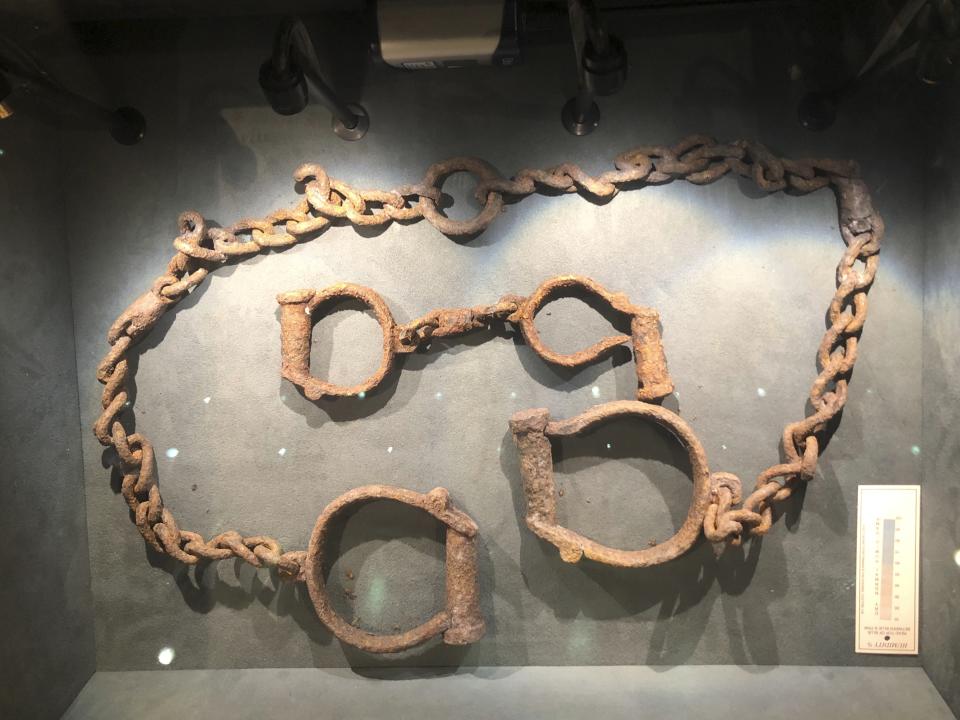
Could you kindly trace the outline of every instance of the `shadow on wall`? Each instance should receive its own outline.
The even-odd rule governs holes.
[[[718,557],[708,542],[701,540],[690,552],[667,565],[638,569],[615,568],[585,561],[575,566],[562,562],[556,549],[522,528],[519,562],[485,543],[482,530],[477,550],[482,611],[488,624],[488,639],[497,634],[492,600],[496,592],[493,559],[521,573],[528,590],[553,609],[556,618],[569,619],[582,615],[595,619],[634,617],[655,610],[656,615],[636,620],[654,626],[643,664],[665,666],[682,664],[691,656],[708,621],[715,599],[720,598],[734,658],[742,665],[777,665],[779,661],[773,618],[765,605],[744,606],[735,599],[749,587],[764,543],[770,566],[783,568],[763,596],[772,602],[786,593],[789,585],[781,545],[776,536],[751,542],[744,548],[727,548]],[[329,557],[333,558],[326,575],[335,608],[345,619],[373,632],[397,632],[396,626],[384,627],[379,615],[388,603],[411,603],[422,610],[424,620],[443,605],[443,529],[435,520],[414,509],[385,501],[372,503],[346,513],[331,528]],[[191,569],[146,548],[149,563],[171,574],[186,603],[195,612],[208,613],[220,604],[238,610],[259,602],[278,617],[291,617],[315,645],[326,646],[334,639],[317,618],[304,585],[283,583],[274,571],[259,572],[239,560],[233,561],[232,578],[228,563],[202,563]],[[450,647],[435,639],[420,647],[396,655],[376,656],[343,644],[344,656],[356,671],[378,677],[376,669],[408,664],[412,657],[423,669],[410,668],[409,677],[450,673],[461,667],[477,667],[476,646]],[[378,583],[376,567],[387,544],[396,541],[388,560],[435,568],[436,579],[430,588],[412,584],[387,599]],[[625,427],[633,441],[629,454],[651,458],[682,468],[686,459],[664,449],[663,440],[654,433],[637,433],[635,427]],[[515,451],[501,454],[501,469],[510,486],[518,523],[522,526],[525,508]],[[564,447],[564,458],[592,464],[611,459],[595,457],[588,441]],[[802,506],[802,494],[787,503],[788,524]],[[686,511],[673,507],[674,521]],[[715,583],[719,585],[720,594],[709,593]],[[418,582],[423,573],[413,572],[410,576]],[[671,632],[677,622],[684,630]],[[665,489],[665,497],[678,493]]]
[[[779,660],[773,621],[765,603],[744,608],[732,599],[744,592],[752,579],[763,543],[756,539],[743,548],[727,548],[719,557],[703,539],[691,552],[666,566],[638,569],[619,569],[585,561],[576,567],[563,562],[554,548],[521,528],[520,562],[499,551],[497,561],[522,573],[527,589],[551,608],[558,619],[573,619],[580,615],[599,620],[657,613],[638,622],[655,622],[644,663],[652,665],[680,665],[692,655],[706,627],[717,596],[721,601],[733,657],[742,664],[777,665]],[[375,583],[359,587],[359,578],[370,577],[362,570],[387,543],[399,540],[402,560],[435,568],[437,581],[429,588],[411,586],[397,597],[412,602],[429,615],[442,605],[442,533],[436,521],[413,509],[383,501],[347,514],[332,531],[330,557],[337,558],[328,569],[328,584],[338,612],[349,621],[376,633],[397,632],[397,627],[382,627],[381,612],[387,600]],[[190,609],[205,614],[220,604],[237,610],[258,602],[280,617],[290,616],[316,645],[327,646],[334,638],[317,619],[304,586],[282,583],[274,572],[260,573],[240,561],[234,561],[232,582],[221,574],[228,565],[202,563],[193,570],[146,550],[151,564],[171,574]],[[604,453],[593,435],[567,440],[558,451],[559,458],[578,472],[608,460],[627,461],[635,471],[642,468],[632,458],[645,458],[673,468],[689,481],[690,467],[684,452],[663,432],[644,423],[618,421],[603,441],[612,440]],[[438,344],[409,358],[407,368],[421,371],[442,352],[459,352],[498,336],[513,339],[524,367],[540,384],[555,388],[574,383],[582,387],[594,380],[604,362],[581,372],[551,368],[522,343],[521,337],[498,327],[466,335],[457,345]],[[477,666],[471,647],[451,647],[435,639],[423,647],[388,657],[371,655],[345,645],[342,652],[353,667],[392,667],[416,658],[418,666]],[[387,387],[365,400],[303,402],[335,421],[362,417],[383,408],[394,394],[399,367]],[[481,602],[490,637],[496,633],[494,606],[494,563],[481,531],[478,547]],[[138,355],[160,343],[178,311],[194,306],[206,290],[203,284],[170,312],[130,358],[135,372]],[[501,453],[501,469],[510,486],[518,524],[523,527],[525,509],[515,451]],[[689,488],[657,482],[653,485],[670,509],[672,529],[678,527],[687,511]],[[768,602],[785,595],[789,583],[784,569],[769,588]],[[802,490],[785,507],[788,527],[795,523],[803,501]],[[774,567],[785,567],[780,540],[766,540]],[[603,306],[593,306],[621,332],[622,318],[613,317]],[[619,539],[625,547],[643,546],[648,537]],[[613,357],[615,364],[628,361],[631,354],[622,352]],[[683,632],[671,633],[673,623],[683,623]],[[342,303],[338,309],[363,309],[351,303]],[[119,477],[114,473],[115,490],[119,491]],[[514,447],[508,434],[502,443]],[[709,593],[715,582],[721,593]]]
[[[222,111],[227,108],[264,106],[266,101],[257,81],[257,68],[252,66],[239,82],[229,83],[230,78],[239,78],[230,68],[236,61],[235,56],[219,56],[224,65],[223,72],[209,72],[182,79],[187,86],[187,96],[199,98],[200,102],[188,105],[181,132],[198,134],[209,139],[204,151],[207,156],[216,159],[217,181],[224,186],[241,190],[254,186],[259,176],[257,157],[252,144],[241,139]],[[318,60],[323,74],[344,103],[362,102],[364,84],[369,65],[367,35],[370,31],[363,17],[355,14],[339,14],[319,19],[308,19],[306,23],[318,50]],[[269,58],[274,32],[282,20],[278,18],[265,23],[254,44],[262,49],[262,60]],[[309,91],[309,104],[319,105],[317,92]],[[189,196],[204,197],[203,187],[198,185],[196,193],[191,192]],[[328,128],[317,128],[318,133],[333,132]]]
[[[637,661],[650,665],[681,665],[693,654],[710,616],[714,599],[709,590],[717,582],[730,637],[732,656],[741,664],[777,665],[779,660],[772,618],[765,608],[747,608],[751,616],[740,616],[741,606],[734,599],[749,587],[763,546],[767,545],[767,562],[773,567],[785,567],[781,543],[774,537],[752,540],[744,547],[725,547],[720,555],[703,537],[689,552],[667,564],[644,568],[618,568],[584,560],[577,564],[564,563],[555,547],[525,529],[526,503],[521,484],[517,453],[501,453],[502,472],[509,481],[521,537],[519,569],[530,592],[552,607],[557,618],[572,619],[582,615],[598,620],[639,615],[658,607],[656,617],[638,621],[655,623],[646,657]],[[672,437],[665,446],[661,429],[635,422],[613,422],[621,427],[602,439],[621,450],[601,452],[597,447],[598,439],[589,435],[565,440],[559,453],[564,461],[582,466],[631,457],[649,458],[682,471],[689,481],[690,469],[686,455]],[[686,515],[689,490],[655,484],[670,510],[675,529]],[[766,597],[770,602],[786,594],[789,584],[785,569],[774,580]],[[787,502],[784,509],[789,524],[802,505],[802,492]],[[628,542],[622,537],[616,546],[641,547],[648,543],[645,537]],[[670,627],[677,621],[686,626],[682,632],[673,634]],[[571,495],[558,500],[559,507],[579,499]],[[619,511],[624,515],[637,510],[632,507]],[[513,446],[508,433],[503,442]],[[568,483],[558,475],[558,486]]]

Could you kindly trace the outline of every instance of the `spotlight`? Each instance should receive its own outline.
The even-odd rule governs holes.
[[[276,67],[271,59],[261,65],[259,75],[259,81],[264,94],[272,109],[277,113],[283,115],[290,115],[297,114],[305,108],[308,102],[308,91],[304,74],[295,64],[289,63],[285,69],[281,70]]]
[[[282,115],[292,115],[300,112],[306,107],[309,98],[308,79],[322,102],[333,114],[333,132],[345,140],[360,140],[369,129],[369,118],[362,105],[343,103],[322,76],[313,43],[308,31],[302,21],[295,17],[286,19],[276,32],[272,57],[261,65],[259,72],[259,83],[266,99],[274,111]]]
[[[588,90],[598,96],[607,96],[619,92],[625,84],[627,73],[627,55],[622,41],[614,35],[605,35],[602,43],[596,43],[591,39],[587,41],[584,47],[583,58],[584,81]]]
[[[562,109],[561,120],[567,131],[576,136],[588,135],[599,125],[600,111],[593,99],[598,96],[607,96],[619,92],[625,84],[627,73],[627,53],[621,40],[606,31],[595,0],[570,0],[568,10],[578,65],[578,94],[566,102]]]
[[[125,145],[135,145],[143,139],[146,126],[144,116],[134,108],[125,106],[113,109],[76,93],[57,82],[41,69],[37,61],[7,38],[0,36],[0,83],[0,121],[10,117],[15,113],[8,100],[14,91],[28,93],[44,107],[82,127],[105,127],[116,142]]]

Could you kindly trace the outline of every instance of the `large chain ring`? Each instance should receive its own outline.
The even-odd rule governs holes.
[[[478,214],[467,220],[455,220],[442,214],[431,197],[425,195],[420,197],[419,206],[423,217],[444,234],[452,236],[469,236],[480,232],[488,226],[502,210],[503,202],[501,194],[492,190],[486,193],[485,202]],[[429,166],[422,184],[440,191],[443,179],[456,172],[469,172],[478,178],[478,185],[481,187],[490,182],[501,179],[500,175],[486,162],[478,158],[466,157],[459,157]]]

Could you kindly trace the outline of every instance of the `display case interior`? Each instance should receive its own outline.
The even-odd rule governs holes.
[[[960,103],[949,81],[930,88],[902,67],[831,96],[837,117],[812,133],[808,92],[868,55],[880,11],[781,3],[600,7],[630,66],[609,94],[596,93],[597,127],[575,135],[560,110],[581,92],[563,4],[526,6],[519,50],[501,45],[493,65],[408,71],[370,60],[375,18],[358,5],[330,14],[295,6],[338,97],[370,122],[362,137],[345,139],[316,91],[296,115],[274,112],[297,88],[260,84],[282,18],[214,7],[201,14],[177,3],[134,10],[78,2],[59,18],[12,7],[4,34],[56,79],[56,91],[12,93],[13,116],[0,121],[0,205],[3,221],[0,447],[5,464],[1,509],[3,718],[208,716],[439,716],[704,716],[945,717],[960,711],[960,448],[957,346],[960,342]],[[860,485],[920,485],[919,653],[858,653],[858,501]],[[99,107],[134,106],[146,125],[125,125],[57,99],[65,89]]]

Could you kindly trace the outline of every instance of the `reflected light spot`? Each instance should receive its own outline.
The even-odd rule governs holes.
[[[723,450],[727,450],[727,445],[723,444],[721,446],[722,451]]]
[[[286,455],[287,449],[283,447],[278,450],[278,455],[282,457]]]
[[[176,458],[179,454],[179,450],[175,446],[167,449],[165,454],[167,458],[172,459]]]
[[[517,395],[518,394],[514,391],[511,391],[510,394],[510,398],[512,399],[516,399]]]
[[[211,396],[207,396],[203,398],[203,403],[205,404],[209,404],[211,400]]]
[[[166,666],[171,664],[175,657],[175,652],[173,648],[169,647],[162,647],[157,656],[157,659],[160,664]]]
[[[569,648],[580,651],[589,646],[591,642],[589,631],[585,628],[580,629],[575,627],[571,633],[568,642]]]
[[[760,387],[757,388],[757,396],[762,398],[767,396],[767,392],[764,388]]]
[[[392,453],[394,450],[393,446],[388,446],[387,451],[388,454]]]
[[[311,311],[309,306],[305,306],[304,309],[305,314],[309,316],[310,314],[311,316]]]
[[[435,397],[437,400],[441,400],[443,396],[442,392],[438,392],[440,391],[436,392]]]
[[[956,565],[960,566],[960,549],[958,549],[954,554],[953,558]]]
[[[280,400],[283,402],[287,401],[285,400],[287,399],[285,394],[283,394],[280,396]]]
[[[913,445],[911,448],[911,454],[915,456],[919,456],[921,451],[920,447],[917,445]]]
[[[360,391],[357,396],[360,399],[364,399],[366,396],[366,392],[364,391]]]
[[[612,448],[612,444],[608,442],[607,444],[606,442],[606,447],[608,450]]]
[[[377,575],[371,582],[369,588],[363,597],[363,606],[360,615],[376,618],[380,617],[385,603],[386,593],[386,583],[383,577]]]
[[[599,398],[600,394],[600,390],[598,386],[593,386],[591,389],[591,393],[592,397],[597,398]]]

